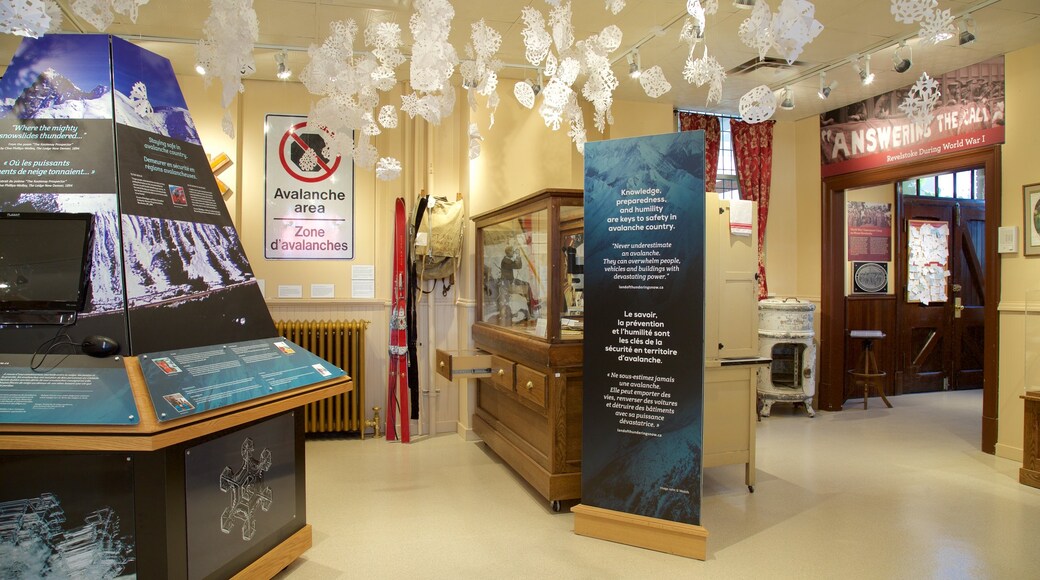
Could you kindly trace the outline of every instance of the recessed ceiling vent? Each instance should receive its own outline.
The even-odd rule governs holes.
[[[784,71],[805,65],[803,61],[794,61],[790,66],[785,59],[770,56],[766,56],[763,60],[755,57],[727,71],[728,75],[738,75],[747,74],[762,70]]]

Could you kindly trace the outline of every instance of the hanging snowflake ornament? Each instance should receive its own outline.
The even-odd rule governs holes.
[[[626,4],[626,0],[606,0],[606,9],[610,11],[615,16],[621,12],[625,8]]]
[[[519,103],[527,109],[531,109],[534,107],[536,95],[530,82],[526,80],[518,81],[514,86],[514,95]]]
[[[569,0],[551,9],[548,23],[551,31],[554,44],[558,53],[562,54],[571,48],[575,42],[574,31],[574,27],[572,23],[572,16],[571,3]]]
[[[12,34],[27,37],[35,38],[56,30],[60,27],[61,19],[60,7],[52,0],[14,0],[0,4],[0,33]]]
[[[522,36],[525,48],[525,57],[532,66],[539,66],[549,53],[551,48],[552,38],[547,30],[543,14],[536,9],[529,6],[522,9],[521,16],[524,22],[524,28],[522,32]]]
[[[150,0],[75,0],[71,7],[73,12],[85,20],[100,31],[104,31],[113,23],[115,12],[129,17],[132,22],[136,23],[139,7],[148,3]]]
[[[400,176],[402,169],[401,163],[397,159],[389,157],[384,157],[379,159],[376,168],[376,177],[381,180],[388,181],[396,179]]]
[[[814,5],[807,0],[782,0],[777,12],[772,21],[771,30],[773,45],[789,64],[793,63],[801,53],[806,45],[816,38],[823,30],[823,25],[814,18]]]
[[[704,4],[705,13],[709,15],[713,15],[717,13],[719,5],[717,0],[707,0]]]
[[[449,0],[415,0],[415,10],[410,19],[409,25],[414,41],[410,66],[410,81],[415,96],[406,103],[403,97],[401,110],[411,115],[418,115],[435,126],[444,117],[450,115],[454,105],[454,93],[450,85],[450,79],[459,63],[458,55],[448,40],[455,11]],[[447,97],[451,90],[451,100]]]
[[[493,125],[494,115],[499,101],[497,93],[498,78],[497,72],[503,66],[500,60],[495,59],[495,55],[501,46],[501,35],[485,23],[483,19],[472,25],[471,42],[465,48],[469,60],[464,61],[459,67],[463,78],[463,86],[467,91],[467,99],[472,110],[476,110],[477,101],[475,95],[487,96],[487,107],[490,112],[490,119],[489,128]]]
[[[773,14],[765,1],[758,1],[755,5],[750,16],[742,22],[739,28],[738,35],[742,42],[750,48],[754,49],[758,52],[760,60],[764,59],[766,53],[773,44],[772,24]]]
[[[913,24],[924,19],[926,15],[934,10],[938,4],[937,0],[891,0],[891,5],[890,9],[891,13],[897,22],[907,24]]]
[[[378,117],[379,124],[386,129],[395,129],[398,125],[398,118],[396,108],[392,105],[384,105],[380,110]]]
[[[776,97],[773,91],[767,85],[761,85],[756,87],[742,96],[739,102],[739,109],[742,119],[748,123],[758,123],[769,119],[775,113],[776,105]]]
[[[584,156],[584,150],[587,138],[582,112],[576,98],[572,98],[565,109],[564,113],[569,121],[569,129],[568,134],[575,146],[577,151]]]
[[[918,34],[921,39],[921,45],[937,44],[953,37],[956,33],[956,28],[954,24],[954,19],[949,9],[944,10],[932,10],[928,12],[921,22],[921,26]]]
[[[938,82],[924,73],[911,88],[899,107],[902,112],[921,129],[927,128],[934,119],[934,108],[939,102],[941,94]]]
[[[469,159],[472,160],[476,159],[480,156],[481,150],[481,143],[483,140],[476,123],[471,123],[469,126]]]
[[[684,78],[689,83],[698,86],[709,84],[709,91],[706,104],[717,103],[721,101],[722,87],[726,77],[725,69],[714,57],[709,55],[706,45],[702,57],[698,59],[693,59],[693,50],[688,58],[683,72]]]
[[[234,129],[229,110],[230,104],[237,94],[244,91],[242,77],[255,71],[253,52],[259,33],[257,16],[251,0],[211,0],[212,11],[203,24],[203,37],[196,46],[196,62],[207,71],[204,82],[208,85],[215,78],[220,80],[222,85],[221,104],[225,111],[223,124],[224,131],[230,138],[234,138]]]
[[[645,71],[640,75],[639,81],[645,93],[651,98],[657,98],[665,94],[670,91],[672,87],[666,78],[660,66],[656,65]]]

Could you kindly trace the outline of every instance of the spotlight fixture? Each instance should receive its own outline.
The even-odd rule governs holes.
[[[541,91],[543,87],[543,71],[539,67],[538,72],[537,82],[535,82],[530,80],[526,81],[531,85],[534,95],[537,96]]]
[[[783,97],[778,107],[785,110],[793,110],[795,107],[793,99],[793,93],[790,86],[785,86],[782,93]]]
[[[637,48],[627,54],[627,60],[629,67],[629,76],[633,79],[638,79],[641,75],[641,69],[640,56]]]
[[[875,79],[875,75],[870,70],[870,54],[861,57],[858,55],[854,55],[851,60],[852,60],[853,68],[858,74],[862,84],[867,85],[871,84]]]
[[[277,66],[277,70],[276,77],[282,80],[288,80],[292,75],[292,71],[287,66],[288,52],[284,48],[281,52],[275,54],[274,56]]]
[[[972,16],[967,15],[958,22],[959,33],[958,40],[958,45],[962,46],[973,43],[976,39],[975,30],[976,32],[976,25]]]
[[[732,5],[736,8],[741,9],[748,10],[753,8],[757,0],[734,0]]]
[[[200,75],[204,76],[208,73],[202,63],[196,63],[195,67],[195,71]]]
[[[903,41],[902,40],[893,54],[893,67],[896,72],[901,73],[907,72],[912,66],[912,48]],[[903,54],[905,51],[905,57]]]
[[[838,85],[837,81],[833,81],[829,84],[826,84],[825,75],[827,74],[824,72],[820,72],[820,81],[819,86],[818,95],[820,99],[827,99],[830,95],[833,90]]]

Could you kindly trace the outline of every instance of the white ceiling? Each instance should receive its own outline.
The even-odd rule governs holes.
[[[637,82],[627,78],[626,52],[638,46],[644,69],[659,64],[674,88],[658,100],[679,108],[736,114],[740,95],[763,83],[778,91],[789,84],[794,92],[795,110],[777,111],[775,118],[783,120],[801,119],[890,90],[911,85],[925,71],[934,76],[1040,42],[1040,0],[939,0],[939,9],[949,9],[954,16],[970,12],[977,23],[976,42],[958,47],[956,37],[937,46],[924,46],[911,38],[914,66],[904,75],[892,70],[892,51],[899,40],[914,36],[918,26],[897,23],[890,13],[890,0],[815,0],[815,18],[825,26],[823,32],[806,47],[793,68],[760,68],[747,74],[728,73],[721,103],[706,107],[707,87],[691,86],[681,78],[688,47],[678,39],[685,15],[686,0],[628,0],[628,6],[616,17],[606,10],[604,0],[573,0],[573,18],[577,38],[584,38],[616,23],[625,34],[621,47],[615,54],[615,71],[621,82],[614,99],[649,101]],[[290,67],[298,72],[307,64],[307,47],[325,39],[331,21],[353,19],[363,26],[370,18],[393,19],[405,30],[406,45],[410,43],[407,25],[412,8],[410,0],[253,0],[260,22],[260,38],[256,51],[257,71],[251,78],[275,80],[274,54],[287,47]],[[170,58],[178,74],[194,74],[194,47],[210,9],[209,0],[153,0],[141,7],[136,25],[120,15],[108,31]],[[481,19],[504,36],[499,56],[507,65],[501,77],[520,78],[536,76],[523,57],[521,8],[529,4],[546,13],[549,5],[543,0],[454,0],[453,43],[459,51],[469,40],[470,24]],[[728,70],[756,58],[758,53],[742,44],[736,33],[749,12],[733,8],[731,0],[719,0],[719,12],[707,19],[705,42],[709,51]],[[848,60],[855,53],[873,53],[871,64],[877,78],[872,86],[862,87]],[[65,32],[98,32],[70,11],[71,0],[58,0],[66,15]],[[820,71],[826,71],[828,80],[840,83],[826,102],[816,97]],[[7,64],[20,39],[5,34],[0,40],[0,62]],[[508,82],[500,87],[503,98],[511,98]],[[776,10],[780,0],[762,0]],[[408,77],[403,67],[398,77]]]

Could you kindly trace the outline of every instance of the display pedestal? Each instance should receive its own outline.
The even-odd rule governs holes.
[[[1021,397],[1024,401],[1024,421],[1023,458],[1019,477],[1020,483],[1031,487],[1040,488],[1040,392],[1028,391]]]
[[[50,425],[0,424],[0,464],[5,477],[0,486],[17,503],[24,499],[35,508],[38,498],[57,498],[68,517],[67,528],[78,524],[83,513],[116,505],[117,533],[131,548],[137,578],[274,577],[312,545],[312,531],[306,520],[304,421],[301,406],[352,390],[352,380],[345,376],[222,408],[163,422],[158,421],[136,356],[123,359],[140,419],[138,425]],[[69,465],[102,465],[91,476],[71,471]],[[98,484],[99,478],[108,478],[120,485]],[[63,484],[63,480],[77,480],[74,485]]]
[[[586,536],[701,560],[706,560],[708,532],[705,527],[680,523],[578,504],[570,509],[575,515],[575,533]]]

